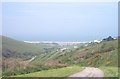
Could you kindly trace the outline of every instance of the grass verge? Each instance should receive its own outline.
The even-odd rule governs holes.
[[[32,73],[22,75],[18,75],[14,77],[66,77],[73,74],[83,70],[84,68],[79,66],[73,65],[75,66],[65,67],[66,68],[53,69],[41,71]]]
[[[118,67],[102,67],[104,66],[100,67],[100,68],[104,73],[105,77],[118,77]]]

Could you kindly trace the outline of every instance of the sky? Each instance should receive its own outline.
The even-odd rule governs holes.
[[[110,35],[116,37],[118,34],[118,6],[117,2],[72,2],[73,3],[65,2],[60,2],[58,3],[54,2],[46,3],[48,2],[41,3],[43,2],[30,2],[32,3],[26,2],[4,2],[6,3],[2,3],[2,34],[9,37],[20,40],[40,41],[88,41],[97,39],[101,39],[110,36]]]
[[[120,0],[1,0],[1,2],[118,2]]]

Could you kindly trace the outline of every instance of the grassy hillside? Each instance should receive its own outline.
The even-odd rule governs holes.
[[[85,67],[91,67],[89,66],[95,67],[99,67],[104,73],[106,78],[107,77],[117,77],[118,75],[118,66],[117,68],[118,64],[118,40],[112,40],[114,41],[109,41],[98,43],[100,44],[95,43],[89,44],[87,47],[85,46],[81,48],[82,47],[75,49],[69,49],[63,52],[57,51],[59,52],[52,52],[48,54],[43,54],[39,56],[36,57],[35,60],[32,61],[31,64],[38,65],[44,65],[50,68],[47,69],[54,68],[56,68],[69,66],[74,64],[79,65]],[[36,76],[42,76],[40,75],[36,75],[34,74],[41,73],[43,72],[41,71],[39,72],[33,73],[25,75],[23,76],[31,76],[29,75]],[[47,75],[41,75],[45,77]],[[47,73],[47,71],[43,71],[46,73]],[[48,73],[51,74],[51,73],[52,72]]]
[[[15,75],[15,73],[19,74],[25,72],[26,74],[27,67],[28,67],[32,66],[29,64],[29,60],[33,57],[44,53],[45,54],[50,52],[56,50],[57,46],[51,45],[53,46],[46,44],[29,44],[21,41],[15,40],[11,38],[3,36],[0,36],[0,42],[2,39],[2,44],[1,42],[0,47],[3,47],[1,48],[0,49],[1,51],[2,49],[2,62],[3,68],[2,66],[3,74],[4,75]]]
[[[34,74],[33,72],[43,73],[48,70],[48,75],[53,75],[50,73],[51,69],[56,69],[61,68],[68,67],[72,65],[78,65],[84,67],[88,66],[89,67],[98,67],[104,70],[106,74],[108,77],[111,73],[110,71],[115,74],[112,76],[116,76],[116,71],[118,64],[118,40],[106,41],[99,43],[89,43],[86,47],[85,44],[79,45],[78,44],[78,48],[72,48],[75,46],[65,46],[61,47],[48,45],[44,44],[29,44],[6,37],[1,38],[3,39],[2,44],[3,42],[3,50],[2,52],[4,56],[8,56],[3,59],[3,75],[6,76],[17,75],[24,74],[33,73],[33,75],[38,74],[36,73]],[[35,59],[29,62],[29,59],[26,58],[30,58],[33,57],[36,56]],[[59,51],[63,48],[69,48],[65,50],[63,51]],[[65,74],[64,75],[64,76],[70,74],[69,72]],[[62,74],[59,74],[59,76],[62,76]],[[111,70],[113,68],[116,70]],[[23,59],[27,59],[28,60],[23,60]],[[29,75],[24,75],[27,76],[31,76]],[[57,71],[56,72],[58,75]],[[38,76],[40,75],[35,75]],[[106,68],[107,67],[109,68]]]
[[[117,60],[118,56],[118,41],[116,40],[113,41],[103,42],[99,44],[91,44],[86,47],[80,48],[78,48],[74,50],[68,49],[67,51],[61,52],[57,51],[59,52],[52,52],[48,54],[44,54],[39,56],[33,61],[30,63],[43,63],[48,64],[52,62],[56,62],[56,64],[69,64],[67,65],[75,64],[79,64],[83,66],[93,66],[97,67],[102,66],[118,66],[118,60],[117,62],[118,58]]]
[[[3,55],[6,55],[4,56],[9,55],[13,57],[17,56],[15,57],[18,57],[27,56],[25,57],[29,56],[32,56],[37,55],[48,52],[51,48],[52,51],[54,48],[54,46],[52,46],[44,44],[30,44],[20,41],[16,40],[3,36],[2,37],[2,47]],[[48,50],[48,51],[45,50],[49,49]]]
[[[3,36],[2,35],[2,40],[3,48],[11,49],[14,50],[18,51],[22,53],[23,52],[30,51],[31,52],[35,52],[42,51],[44,47],[45,48],[50,47],[50,46],[42,44],[31,44],[25,43],[21,41],[16,40]]]

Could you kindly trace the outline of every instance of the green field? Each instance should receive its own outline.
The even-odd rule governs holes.
[[[27,74],[15,76],[18,77],[66,77],[73,74],[83,70],[85,68],[78,66],[72,66],[68,67],[56,69],[53,69],[41,71]]]

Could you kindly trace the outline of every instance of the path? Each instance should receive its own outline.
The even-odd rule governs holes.
[[[68,77],[104,77],[104,75],[103,71],[100,70],[100,69],[92,67],[87,67],[82,71],[77,73],[70,76]]]
[[[33,61],[36,57],[36,56],[32,57],[28,62],[29,62]]]

